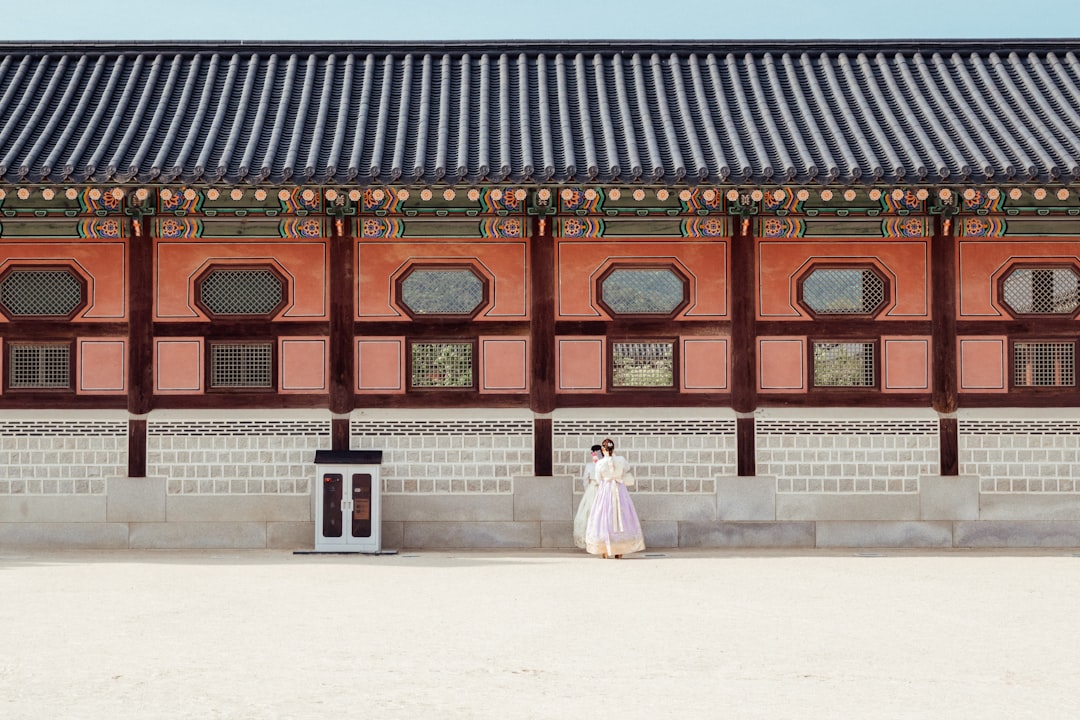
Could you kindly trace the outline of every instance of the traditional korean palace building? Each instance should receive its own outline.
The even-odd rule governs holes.
[[[634,497],[650,547],[1080,547],[1080,388],[1077,383],[1080,276],[1080,40],[1042,41],[247,43],[4,44],[0,51],[0,548],[312,548],[315,529],[316,451],[378,450],[383,547],[567,547],[587,448],[610,436],[637,471]]]

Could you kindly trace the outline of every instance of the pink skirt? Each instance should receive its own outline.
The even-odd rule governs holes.
[[[586,526],[586,551],[593,554],[619,555],[642,551],[645,547],[642,529],[629,492],[622,482],[613,481],[601,481]]]

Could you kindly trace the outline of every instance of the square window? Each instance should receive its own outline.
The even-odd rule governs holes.
[[[655,388],[674,388],[674,342],[612,342],[612,387]]]
[[[1013,377],[1015,387],[1071,387],[1075,385],[1075,344],[1071,342],[1014,342],[1013,347]]]
[[[876,387],[875,343],[871,342],[813,342],[813,383],[815,387]]]
[[[410,347],[410,388],[475,388],[474,344],[470,342],[413,342]]]
[[[9,349],[9,387],[13,389],[71,389],[71,346],[67,343],[12,343]]]
[[[212,343],[210,347],[210,372],[209,387],[219,389],[272,389],[274,385],[273,380],[273,343]]]

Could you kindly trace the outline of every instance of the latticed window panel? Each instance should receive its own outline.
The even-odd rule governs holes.
[[[219,343],[210,345],[210,386],[214,388],[241,388],[264,389],[273,387],[273,355],[271,343]]]
[[[872,387],[876,385],[875,361],[875,343],[837,343],[819,342],[813,344],[813,382],[815,387]]]
[[[15,343],[10,346],[9,361],[9,387],[14,388],[66,389],[71,386],[70,369],[70,345],[55,343]]]
[[[412,388],[439,388],[450,387],[465,388],[472,387],[474,383],[473,360],[473,343],[437,342],[435,343],[412,343],[411,348],[411,376],[410,383]]]
[[[413,270],[401,281],[401,302],[416,315],[430,314],[439,315],[470,315],[483,302],[484,292],[484,283],[479,277],[467,268],[430,268]]]
[[[886,286],[885,280],[871,270],[863,268],[820,268],[812,271],[803,281],[802,290],[803,302],[816,314],[869,314],[878,309],[885,300]]]
[[[1013,344],[1014,364],[1014,385],[1020,387],[1069,387],[1075,385],[1075,344],[1071,342],[1017,342]]]
[[[674,345],[669,342],[633,342],[629,343],[612,343],[613,356],[612,381],[613,387],[672,387],[674,383]]]
[[[71,271],[65,269],[49,270],[36,270],[13,270],[0,283],[0,301],[9,314],[16,316],[53,316],[66,317],[83,303],[83,286]]]
[[[1057,314],[1072,315],[1080,305],[1080,278],[1072,268],[1061,267],[1057,268],[1017,268],[1008,273],[1003,282],[1002,288],[1005,302],[1016,314]]]
[[[284,289],[282,281],[274,272],[268,269],[223,269],[211,271],[200,283],[200,298],[203,305],[214,315],[267,315],[274,311],[282,302]]]
[[[646,314],[669,315],[677,309],[684,300],[685,292],[685,280],[673,270],[661,268],[622,268],[613,270],[601,283],[601,298],[611,311],[618,314]]]

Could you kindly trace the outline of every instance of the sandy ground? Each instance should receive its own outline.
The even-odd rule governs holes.
[[[661,551],[609,562],[571,552],[410,552],[379,556],[296,555],[285,552],[21,552],[0,550],[0,719],[49,718],[581,718],[1039,718],[1080,718],[1080,553],[806,553]]]

